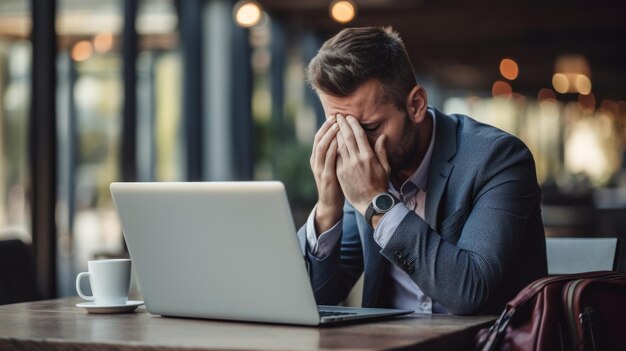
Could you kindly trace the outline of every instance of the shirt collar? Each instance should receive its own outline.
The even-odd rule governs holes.
[[[428,173],[434,145],[436,133],[436,116],[433,107],[429,106],[427,108],[427,113],[433,118],[432,135],[428,148],[424,157],[417,169],[402,185],[400,189],[400,194],[404,196],[408,195],[417,189],[426,192],[426,188],[428,177]],[[398,195],[398,192],[390,181],[390,189]]]

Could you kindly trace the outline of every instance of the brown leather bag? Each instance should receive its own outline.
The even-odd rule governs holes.
[[[626,350],[626,275],[611,271],[599,271],[586,273],[551,276],[539,279],[530,284],[508,303],[504,311],[491,328],[481,330],[477,336],[476,348],[484,351],[491,350]]]

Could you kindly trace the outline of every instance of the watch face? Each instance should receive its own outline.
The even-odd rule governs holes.
[[[394,204],[394,200],[392,196],[388,194],[381,194],[375,199],[374,203],[374,207],[375,207],[380,211],[384,211],[384,212],[388,211],[392,208]]]

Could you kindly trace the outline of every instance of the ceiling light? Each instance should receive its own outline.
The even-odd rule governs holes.
[[[353,20],[356,14],[356,5],[352,1],[346,0],[340,0],[338,1],[334,1],[330,6],[330,11],[331,17],[337,22],[342,23],[347,23]]]
[[[233,12],[237,24],[243,27],[251,27],[259,23],[262,17],[262,13],[261,6],[257,2],[251,1],[241,1],[234,5]]]

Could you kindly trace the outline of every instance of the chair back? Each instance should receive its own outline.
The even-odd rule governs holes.
[[[546,238],[546,245],[548,269],[548,275],[581,273],[586,272],[604,270],[614,270],[616,262],[617,238]]]
[[[28,301],[37,300],[36,282],[34,270],[34,264],[29,246],[19,239],[12,239],[10,240],[0,240],[0,305]]]

